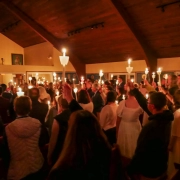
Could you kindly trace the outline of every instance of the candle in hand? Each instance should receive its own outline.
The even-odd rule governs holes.
[[[149,94],[147,92],[145,96],[146,96],[146,100],[147,99],[149,98]]]
[[[155,72],[153,72],[152,75],[153,82],[154,82],[155,76]]]
[[[21,88],[19,88],[19,92],[17,92],[17,96],[24,96],[24,91],[23,93]]]
[[[131,59],[128,59],[128,65],[130,66],[131,63]]]

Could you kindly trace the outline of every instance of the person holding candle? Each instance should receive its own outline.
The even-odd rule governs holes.
[[[55,93],[53,87],[53,83],[51,81],[48,86],[48,89],[46,89],[46,92],[50,95],[51,99],[51,103],[54,101],[55,97]]]
[[[117,141],[118,146],[119,144],[120,150],[122,155],[127,158],[132,159],[132,158],[134,154],[138,137],[141,130],[141,125],[139,119],[139,117],[143,112],[142,108],[141,108],[136,100],[132,91],[129,91],[128,93],[128,97],[127,99],[120,102],[118,107],[117,110],[117,121],[116,125]]]
[[[123,80],[121,76],[118,76],[117,83],[118,81],[117,86],[119,88],[125,89],[124,88],[125,82],[124,84]]]
[[[137,145],[135,152],[135,153],[131,162],[127,169],[128,169],[127,173],[131,176],[134,174],[138,174],[139,178],[137,179],[155,179],[159,180],[168,178],[167,177],[168,151],[169,139],[170,141],[171,124],[174,118],[172,112],[164,109],[167,103],[166,97],[163,93],[159,92],[153,92],[150,96],[147,104],[150,114],[149,118],[150,122],[148,123],[143,127],[141,132],[138,138]]]
[[[117,94],[116,99],[118,102],[119,105],[119,102],[123,100],[123,94],[126,94],[125,90],[121,88],[118,88],[117,90]],[[124,97],[124,99],[125,99],[125,98]]]
[[[109,91],[107,94],[106,100],[106,104],[102,109],[100,115],[100,120],[99,120],[101,127],[104,131],[108,139],[110,144],[112,145],[116,143],[116,125],[117,113],[116,115],[117,106],[115,102],[116,96],[115,92],[113,91]]]
[[[92,88],[92,81],[88,78],[85,83],[86,85],[86,89],[90,97],[91,99],[94,94],[92,91],[91,86]]]
[[[29,90],[29,97],[31,98],[32,104],[32,108],[29,115],[32,117],[37,119],[43,124],[45,123],[45,119],[48,112],[48,105],[44,103],[39,102],[38,100],[40,95],[39,93],[39,89],[37,88],[33,88]]]
[[[69,109],[67,100],[62,98],[62,95],[58,100],[59,108],[60,106],[58,115],[54,116],[51,127],[50,131],[51,133],[51,135],[48,150],[48,156],[47,154],[48,160],[48,164],[51,166],[55,164],[63,147],[64,140],[67,132],[68,127],[68,123],[70,115],[71,115],[71,111]]]
[[[98,118],[100,114],[100,112],[101,110],[104,105],[104,103],[100,93],[98,90],[99,86],[97,83],[93,83],[95,84],[92,84],[92,90],[94,93],[94,97],[93,95],[92,100],[94,107],[93,112]]]

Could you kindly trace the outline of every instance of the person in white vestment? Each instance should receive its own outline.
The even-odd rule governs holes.
[[[99,120],[102,129],[103,129],[111,145],[115,144],[116,142],[116,127],[117,113],[116,115],[117,108],[117,104],[115,103],[116,95],[114,91],[109,91],[107,94],[106,104],[102,109],[100,115],[100,122]]]

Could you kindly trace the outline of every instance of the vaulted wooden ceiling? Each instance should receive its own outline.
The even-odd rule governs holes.
[[[124,61],[131,57],[134,60],[145,59],[148,66],[152,69],[154,69],[157,63],[157,58],[176,57],[180,57],[180,2],[172,5],[166,6],[162,9],[156,7],[160,5],[177,1],[175,0],[116,0],[30,0],[0,0],[0,32],[21,46],[26,47],[47,41],[51,43],[57,49],[61,50],[64,45],[73,58],[73,64],[83,64]],[[92,30],[92,25],[94,26]]]

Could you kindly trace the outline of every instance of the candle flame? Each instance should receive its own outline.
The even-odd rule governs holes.
[[[63,56],[65,56],[66,50],[64,47],[62,50],[63,54]]]
[[[131,59],[129,57],[128,62],[129,66],[131,63]]]

